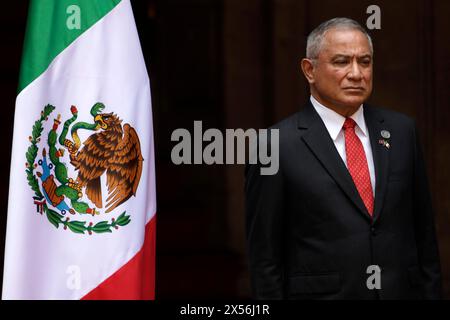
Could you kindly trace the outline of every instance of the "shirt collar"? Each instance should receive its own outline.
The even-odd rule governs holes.
[[[312,104],[324,123],[333,141],[336,140],[342,128],[345,121],[345,117],[344,117],[333,110],[323,105],[319,102],[311,95],[310,98]],[[366,137],[367,135],[367,129],[364,118],[364,110],[362,104],[355,113],[350,117],[356,122],[357,126]]]

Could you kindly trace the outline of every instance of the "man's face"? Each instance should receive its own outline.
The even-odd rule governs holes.
[[[356,30],[333,29],[326,32],[319,55],[312,67],[310,83],[312,91],[318,95],[319,101],[329,107],[345,110],[358,108],[370,95],[372,90],[372,55],[367,37],[361,32]]]

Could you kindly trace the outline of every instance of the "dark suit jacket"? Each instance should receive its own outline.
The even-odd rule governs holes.
[[[303,110],[272,127],[279,130],[280,166],[277,174],[269,176],[260,175],[260,165],[246,165],[246,233],[251,279],[254,297],[260,299],[393,299],[436,299],[441,297],[441,278],[439,256],[435,233],[433,213],[424,163],[414,122],[410,118],[395,112],[364,105],[364,116],[369,132],[375,167],[376,185],[373,219],[369,216],[350,175],[324,124],[312,105],[308,104]],[[369,265],[378,265],[381,269],[381,290],[369,290],[366,283],[370,275],[366,272]],[[390,132],[390,149],[380,143],[382,129]]]

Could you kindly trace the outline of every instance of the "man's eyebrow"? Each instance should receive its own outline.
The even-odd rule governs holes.
[[[331,57],[332,59],[343,58],[351,58],[351,55],[339,54],[337,54]],[[358,59],[363,58],[372,58],[372,55],[370,54],[365,54],[361,55],[357,57]]]
[[[350,58],[350,56],[348,55],[341,54],[337,54],[331,57],[332,59],[345,58]]]

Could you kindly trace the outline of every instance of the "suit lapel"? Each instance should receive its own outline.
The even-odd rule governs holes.
[[[301,130],[307,129],[305,133],[301,136],[303,140],[327,171],[364,216],[370,220],[370,216],[358,192],[350,174],[344,162],[340,156],[322,120],[315,110],[311,103],[308,103],[304,110],[300,113],[298,121],[298,128]]]
[[[379,219],[385,197],[387,184],[389,165],[389,149],[380,143],[380,139],[384,139],[381,135],[381,131],[385,130],[390,131],[384,121],[384,118],[372,108],[366,105],[364,107],[364,115],[366,123],[368,127],[375,169],[376,183],[374,205],[373,224]]]

